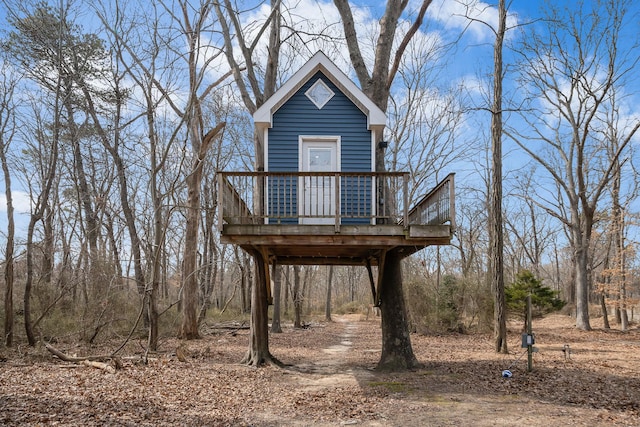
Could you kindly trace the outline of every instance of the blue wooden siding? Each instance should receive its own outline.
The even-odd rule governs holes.
[[[298,171],[298,149],[299,135],[341,135],[341,166],[343,171],[371,171],[371,134],[367,127],[367,116],[354,104],[327,78],[319,71],[273,115],[273,126],[269,131],[268,162],[270,171]],[[334,97],[320,110],[306,97],[305,92],[316,82],[318,78],[322,78],[323,82],[335,93]]]
[[[367,128],[367,116],[320,71],[311,78],[282,106],[273,114],[273,127],[269,129],[268,144],[268,166],[270,172],[288,171],[298,171],[299,163],[299,135],[328,136],[341,136],[341,172],[368,172],[372,171],[371,144],[371,133]],[[341,200],[343,223],[367,223],[367,219],[349,217],[369,215],[371,210],[371,183],[364,184],[343,178]],[[318,79],[319,77],[335,94],[322,109],[318,109],[314,103],[304,94]],[[290,183],[294,188],[282,189],[281,183],[275,182],[268,184],[268,196],[270,203],[281,191],[291,194],[296,192],[295,183]],[[270,215],[282,215],[282,212],[270,212]],[[354,203],[352,197],[357,197],[358,204]],[[294,206],[283,209],[289,211]],[[293,199],[294,205],[298,199]]]

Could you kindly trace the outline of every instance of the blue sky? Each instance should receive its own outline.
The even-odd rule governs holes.
[[[488,88],[486,78],[491,72],[493,35],[485,25],[478,23],[471,23],[463,16],[467,11],[462,2],[453,0],[434,0],[428,11],[427,21],[423,27],[424,32],[418,35],[416,39],[432,37],[438,37],[442,43],[450,43],[456,41],[455,49],[447,52],[445,71],[439,84],[444,88],[449,84],[455,84],[463,78],[471,90],[475,84],[484,89]],[[311,17],[335,23],[340,19],[331,0],[300,0],[290,3],[296,5],[295,16],[302,17]],[[513,25],[536,21],[545,2],[528,0],[515,0],[509,3],[509,24]],[[380,1],[355,1],[354,4],[362,6],[354,12],[359,22],[359,34],[363,34],[363,40],[367,38],[366,32],[375,30],[384,2]],[[494,24],[497,19],[496,9],[493,2],[474,2],[474,7],[470,13],[474,18]],[[20,191],[19,181],[14,178],[14,202],[18,212],[28,211],[29,206],[28,198],[25,193]],[[4,183],[0,178],[0,236],[6,228],[6,221],[4,197]],[[0,5],[0,28],[5,28],[5,2]],[[572,7],[576,2],[568,0],[555,0],[554,5]],[[349,67],[348,56],[344,50],[342,67]],[[254,12],[254,18],[265,12],[266,5]],[[414,10],[422,2],[414,0],[409,3]],[[510,51],[505,49],[505,59],[508,63],[512,57]],[[20,220],[20,227],[24,231],[24,221]],[[637,88],[630,88],[637,96]],[[301,62],[306,59],[301,55]],[[640,8],[636,3],[635,9]]]

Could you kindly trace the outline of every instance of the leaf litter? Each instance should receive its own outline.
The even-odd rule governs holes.
[[[577,331],[570,317],[557,314],[533,322],[537,350],[533,358],[533,371],[527,372],[527,359],[522,350],[519,325],[509,325],[509,354],[495,354],[491,335],[475,334],[412,335],[413,350],[424,367],[414,371],[395,373],[376,372],[375,367],[380,356],[381,338],[379,319],[367,320],[361,315],[339,316],[332,322],[315,322],[303,330],[284,325],[283,334],[269,334],[271,353],[287,365],[283,368],[272,367],[252,368],[238,363],[248,347],[249,331],[220,332],[210,328],[201,340],[183,342],[169,338],[162,341],[160,350],[144,364],[141,343],[130,343],[121,358],[121,368],[112,373],[86,365],[63,362],[40,347],[0,350],[0,424],[10,426],[39,425],[92,426],[160,426],[164,425],[201,426],[441,426],[450,425],[503,426],[525,423],[532,426],[573,425],[640,425],[640,331],[635,324],[628,332],[602,329],[594,318],[594,331]],[[70,343],[65,351],[81,354],[101,354],[109,351],[108,344],[84,348]],[[181,362],[175,352],[179,347],[186,350]],[[502,378],[503,369],[512,370],[512,378]]]

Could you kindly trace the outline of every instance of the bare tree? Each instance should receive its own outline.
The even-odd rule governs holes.
[[[628,259],[630,254],[633,250],[628,243],[628,228],[630,205],[637,197],[640,184],[634,177],[635,172],[631,163],[634,147],[630,146],[627,155],[623,160],[617,155],[620,142],[619,138],[621,115],[620,106],[617,105],[618,100],[616,96],[611,96],[611,108],[605,112],[604,119],[605,126],[599,130],[602,139],[609,141],[607,149],[612,157],[613,166],[611,183],[609,190],[611,201],[611,209],[609,226],[605,232],[608,237],[608,250],[606,262],[612,264],[606,267],[603,275],[609,284],[608,289],[603,289],[601,301],[604,306],[606,290],[614,297],[616,314],[621,330],[625,331],[629,328],[628,307],[628,286],[629,282]],[[605,317],[607,307],[603,307]],[[625,183],[627,188],[622,188]]]
[[[71,2],[61,2],[57,7],[50,7],[42,3],[34,5],[30,10],[29,5],[14,4],[9,19],[14,30],[10,33],[5,46],[12,54],[13,60],[25,68],[28,78],[52,93],[60,93],[57,99],[63,109],[58,115],[56,126],[64,124],[64,128],[55,130],[59,137],[71,146],[74,184],[77,195],[77,202],[83,215],[84,226],[83,233],[87,240],[89,248],[87,277],[92,278],[98,257],[99,228],[89,176],[86,171],[86,157],[81,145],[83,134],[88,130],[79,123],[79,119],[85,106],[78,96],[77,79],[86,79],[93,75],[95,65],[102,55],[100,41],[91,34],[83,34],[73,20]],[[45,235],[44,243],[50,246],[46,253],[52,254],[52,230],[53,212],[44,204],[40,215]],[[50,271],[53,267],[52,260],[45,256],[42,266]],[[50,282],[50,273],[43,275],[46,284]]]
[[[455,161],[472,155],[474,148],[460,132],[464,124],[464,108],[461,87],[441,87],[438,80],[441,75],[442,60],[446,46],[441,46],[436,38],[430,38],[426,40],[415,40],[407,46],[404,58],[397,74],[396,83],[398,94],[390,94],[389,106],[387,112],[390,139],[386,154],[386,165],[391,170],[401,170],[410,172],[409,205],[412,205],[438,182],[442,173]]]
[[[633,25],[626,13],[628,1],[609,0],[595,3],[580,3],[561,13],[555,6],[548,4],[547,26],[542,33],[533,28],[523,39],[521,51],[520,80],[527,96],[522,118],[529,132],[510,130],[508,135],[543,168],[547,175],[544,179],[550,179],[559,191],[555,193],[537,188],[537,198],[548,213],[563,223],[569,232],[569,239],[574,255],[574,274],[576,290],[576,324],[579,329],[591,330],[588,311],[590,284],[589,266],[591,254],[590,246],[596,213],[605,191],[611,182],[617,159],[622,155],[640,126],[640,121],[634,119],[618,125],[618,145],[612,154],[608,149],[612,142],[598,137],[595,130],[603,126],[603,113],[610,108],[612,98],[629,77],[637,72],[638,56],[624,50],[620,38],[627,25]]]
[[[12,182],[9,161],[7,155],[12,141],[16,132],[16,122],[15,113],[16,109],[15,94],[16,86],[19,80],[7,62],[1,59],[2,63],[0,68],[0,164],[2,168],[5,190],[7,222],[4,270],[5,295],[4,304],[4,342],[7,347],[13,346],[14,326],[14,306],[13,302],[14,290],[14,259],[15,223],[12,190]]]
[[[515,253],[519,264],[533,273],[535,277],[552,277],[551,273],[545,270],[543,259],[545,252],[556,238],[558,233],[554,231],[556,223],[545,214],[536,203],[531,195],[536,185],[535,168],[521,171],[517,178],[516,187],[511,190],[517,201],[511,211],[510,216],[505,218],[505,225],[511,238],[510,245],[511,251]],[[514,264],[511,270],[518,270]]]
[[[58,169],[59,144],[62,138],[62,112],[65,107],[68,113],[71,93],[70,76],[63,72],[65,52],[70,46],[64,42],[70,40],[61,36],[67,33],[64,16],[65,10],[59,10],[57,15],[46,9],[36,9],[33,14],[22,16],[14,15],[9,19],[16,31],[10,34],[7,42],[4,46],[28,76],[32,78],[44,88],[45,93],[51,94],[53,99],[50,106],[53,119],[51,135],[45,129],[49,125],[40,120],[36,124],[32,155],[39,157],[32,159],[38,167],[34,168],[34,174],[30,191],[33,205],[28,226],[26,240],[26,263],[27,273],[24,296],[24,315],[25,329],[29,345],[34,346],[36,342],[31,306],[31,296],[34,280],[34,256],[35,248],[33,240],[37,225],[44,217],[49,205]],[[36,71],[31,62],[40,63],[43,69]],[[38,113],[37,106],[33,110]]]
[[[422,268],[423,274],[427,276],[430,270],[434,276],[438,275],[438,261],[442,272],[442,276],[450,275],[456,279],[460,285],[460,292],[459,296],[463,298],[464,305],[465,323],[469,326],[476,324],[483,330],[493,330],[493,297],[486,279],[488,262],[488,230],[486,226],[488,213],[486,204],[488,184],[488,176],[482,175],[482,185],[476,185],[474,180],[472,185],[466,186],[462,185],[456,188],[456,197],[466,201],[456,206],[456,231],[450,246],[441,247],[439,259],[435,248],[426,248],[421,256],[430,268]],[[488,175],[488,169],[483,166],[478,173]],[[488,150],[484,151],[488,157]]]
[[[182,321],[180,334],[182,338],[190,339],[199,338],[197,316],[198,299],[197,266],[198,236],[201,204],[200,199],[200,188],[202,180],[203,165],[208,151],[215,139],[219,137],[226,123],[219,123],[213,128],[205,132],[201,105],[203,96],[210,91],[205,89],[204,94],[198,94],[199,83],[202,78],[202,71],[198,71],[197,63],[198,57],[201,53],[199,47],[202,31],[209,18],[210,8],[205,5],[198,13],[192,27],[188,13],[190,7],[185,1],[181,5],[184,16],[185,34],[187,38],[189,49],[189,70],[190,92],[189,107],[185,119],[188,124],[193,159],[190,173],[187,179],[187,217],[185,235],[185,244],[183,264],[183,296],[184,300]]]
[[[121,200],[132,244],[137,287],[142,299],[144,319],[149,328],[149,350],[156,350],[158,337],[158,302],[161,284],[165,283],[164,296],[168,296],[166,287],[168,263],[166,245],[168,237],[171,212],[166,206],[167,195],[179,192],[178,178],[180,169],[164,183],[163,178],[167,171],[172,169],[168,164],[180,134],[177,129],[170,129],[167,139],[162,134],[162,109],[157,108],[167,102],[169,94],[166,88],[172,83],[164,81],[164,70],[161,55],[163,48],[169,50],[159,29],[160,19],[156,4],[145,13],[153,12],[154,19],[146,19],[147,26],[136,25],[138,16],[128,6],[137,10],[134,5],[117,4],[115,12],[110,10],[110,5],[100,4],[95,11],[105,31],[115,58],[114,62],[123,69],[123,74],[130,78],[138,88],[142,98],[140,115],[121,125],[124,129],[138,118],[142,118],[144,136],[139,137],[148,140],[148,182],[151,210],[151,230],[143,233],[150,236],[146,243],[138,234],[135,216],[142,212],[134,213],[126,200],[126,188],[131,187],[132,168],[125,171],[122,161],[118,162],[120,147],[131,152],[125,141],[117,140],[111,145],[108,141],[104,142],[116,160],[120,172],[119,177]],[[148,274],[142,270],[142,249],[147,248],[145,256]],[[129,91],[121,89],[115,92],[123,96]],[[116,81],[121,77],[113,76]]]
[[[424,16],[432,0],[423,1],[413,24],[403,38],[394,54],[394,41],[401,16],[409,2],[405,0],[388,0],[384,13],[380,20],[379,36],[376,42],[373,68],[370,74],[362,52],[351,7],[347,0],[333,0],[340,14],[351,61],[362,89],[382,111],[387,111],[391,85],[399,68],[403,55],[408,44],[420,27]],[[383,343],[381,357],[377,366],[381,369],[409,369],[419,365],[412,348],[410,339],[408,320],[403,292],[401,262],[403,257],[398,253],[391,251],[385,258],[383,276],[379,285],[380,293],[385,296],[381,306]],[[379,172],[385,171],[385,146],[378,143],[375,155],[375,169]]]
[[[229,123],[225,126],[224,137],[216,138],[216,146],[211,149],[210,161],[205,166],[202,185],[203,201],[203,215],[202,228],[203,236],[202,259],[200,271],[200,302],[199,323],[204,320],[208,309],[215,304],[219,309],[228,299],[226,294],[227,289],[224,285],[224,276],[225,248],[218,239],[217,206],[218,197],[217,188],[217,171],[227,169],[237,151],[232,141],[238,132],[237,127],[234,122],[238,115],[237,110],[229,100],[231,90],[228,86],[222,90],[211,94],[203,103],[203,107],[207,110],[210,121]],[[218,296],[213,296],[216,290]]]
[[[507,6],[505,0],[498,0],[498,20],[496,29],[492,24],[474,17],[470,10],[478,5],[474,2],[466,5],[467,10],[466,17],[472,22],[480,23],[490,30],[495,37],[493,52],[492,92],[490,96],[488,111],[491,115],[491,147],[490,176],[488,198],[488,233],[489,237],[488,256],[489,261],[488,272],[488,280],[494,296],[494,335],[496,352],[507,353],[506,306],[504,288],[504,239],[503,198],[503,155],[502,151],[503,123],[503,95],[504,65],[503,52],[505,37],[508,30],[507,23]]]
[[[443,44],[439,38],[430,37],[428,30],[425,36],[413,40],[408,44],[394,83],[396,89],[391,93],[387,113],[390,138],[386,154],[386,163],[389,170],[409,171],[409,182],[408,205],[412,206],[444,176],[456,161],[471,159],[478,150],[478,144],[474,144],[461,130],[465,127],[466,109],[462,85],[453,86],[446,78],[444,87],[442,83],[442,75],[444,60],[451,45]],[[438,273],[442,268],[441,257],[443,249],[441,245],[423,249],[418,256],[435,262],[432,268]],[[419,298],[409,298],[409,310],[413,319],[411,327],[416,327],[416,319],[426,313],[417,313],[425,309]],[[406,262],[404,272],[411,272],[412,268],[421,269],[421,264],[415,264],[411,268]],[[435,288],[439,289],[441,274],[435,274]]]
[[[489,272],[491,287],[494,293],[494,326],[495,348],[496,352],[508,353],[506,321],[506,308],[504,284],[504,248],[503,225],[502,196],[503,190],[502,165],[503,157],[502,153],[503,115],[502,107],[503,89],[503,47],[505,34],[507,30],[506,23],[507,13],[505,0],[498,0],[498,27],[495,31],[493,85],[493,91],[491,111],[491,125],[492,157],[489,214]]]
[[[181,128],[190,144],[188,151],[191,157],[189,169],[186,179],[187,194],[184,251],[182,266],[182,319],[180,336],[187,339],[198,338],[198,280],[199,276],[197,252],[199,245],[201,206],[201,187],[204,163],[211,146],[220,136],[225,123],[217,123],[208,130],[209,123],[203,112],[203,102],[227,76],[223,75],[220,79],[212,82],[207,77],[212,65],[220,52],[215,46],[209,45],[203,35],[211,26],[212,4],[193,5],[188,0],[177,2],[177,11],[170,4],[160,3],[174,33],[168,35],[162,46],[186,63],[187,98],[184,107],[175,101],[171,88],[161,84],[155,75],[155,62],[145,63],[143,58],[134,50],[134,40],[127,41],[118,37],[118,27],[108,26],[110,32],[123,44],[127,54],[131,56],[136,66],[140,68],[146,81],[151,82],[151,86],[147,85],[147,103],[150,107],[158,102],[153,95],[157,90],[161,95],[161,100],[167,103],[180,120],[173,134],[177,135]],[[155,192],[154,201],[156,239],[161,239],[160,199]],[[148,290],[152,302],[157,291],[158,264],[155,265],[152,283]],[[173,40],[176,34],[180,34],[186,43],[187,49],[186,53],[174,45]],[[156,136],[153,115],[147,114],[149,132],[155,142]],[[156,174],[165,160],[158,162],[155,154],[151,158],[155,165],[152,174]],[[155,21],[149,31],[156,37],[159,22]],[[152,51],[157,55],[160,44],[150,46]],[[154,259],[159,261],[159,252],[155,252]],[[107,16],[103,16],[103,23],[108,24]],[[159,250],[160,246],[156,240],[155,251]]]
[[[146,281],[142,256],[142,243],[139,235],[135,212],[131,204],[127,165],[122,155],[124,139],[122,131],[124,124],[123,110],[128,97],[127,90],[122,84],[126,74],[119,68],[123,65],[117,60],[109,67],[105,64],[107,56],[107,51],[102,42],[95,42],[92,53],[92,57],[83,60],[93,62],[93,67],[87,75],[78,72],[73,75],[74,81],[83,96],[85,109],[92,121],[94,131],[98,139],[111,157],[115,171],[115,176],[118,186],[120,207],[124,216],[129,236],[133,261],[135,279],[139,292],[144,295]],[[101,78],[103,82],[109,82],[110,87],[106,89],[98,88],[90,83],[92,79]],[[106,119],[101,112],[107,107],[112,107]],[[117,52],[123,49],[117,45],[119,40],[116,41]],[[117,256],[113,263],[119,264],[120,260]],[[158,330],[153,330],[156,335]],[[151,341],[157,342],[157,338]]]
[[[271,13],[252,40],[247,39],[246,29],[242,28],[237,11],[229,0],[214,4],[217,16],[222,28],[222,34],[224,38],[226,58],[246,109],[252,115],[275,91],[281,45],[281,0],[271,0]],[[268,334],[268,305],[265,285],[266,281],[265,260],[261,252],[254,253],[256,273],[251,295],[251,338],[248,351],[242,362],[256,366],[266,363],[280,363],[269,353]],[[263,75],[259,78],[260,71],[259,64],[255,61],[257,42],[268,29],[268,52]],[[254,162],[255,170],[264,170],[264,160],[262,135],[256,134],[254,138]],[[257,185],[253,209],[258,216],[263,212],[262,188]],[[237,46],[242,60],[238,62],[235,55],[234,42]]]

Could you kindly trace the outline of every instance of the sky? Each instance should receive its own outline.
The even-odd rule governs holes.
[[[491,74],[493,34],[485,22],[494,26],[497,21],[497,12],[494,2],[474,1],[472,9],[467,9],[459,0],[434,0],[427,12],[427,18],[415,40],[427,42],[435,40],[443,45],[450,45],[454,48],[443,51],[443,72],[438,84],[444,90],[449,86],[454,87],[462,82],[470,92],[477,92],[478,97],[487,87],[487,76]],[[316,28],[321,25],[323,21],[335,23],[332,30],[339,32],[339,16],[332,1],[316,0],[297,0],[287,2],[295,5],[295,10],[290,19],[299,19]],[[358,23],[358,30],[364,40],[377,28],[378,22],[385,4],[383,0],[365,1],[357,0],[351,3],[359,7],[353,10]],[[544,2],[533,0],[515,0],[508,2],[509,10],[508,26],[537,25]],[[28,195],[19,188],[18,180],[14,180],[13,198],[17,213],[26,212],[29,208]],[[4,183],[0,178],[0,236],[6,231],[6,205],[4,197]],[[264,3],[262,7],[244,15],[245,20],[257,19],[269,11]],[[341,54],[342,58],[331,58],[342,62],[338,64],[352,76],[347,51],[343,50]],[[0,2],[0,28],[5,28],[6,2]],[[572,0],[554,0],[555,6],[568,6],[569,10],[576,3]],[[310,43],[306,48],[310,51],[305,55],[300,55],[300,64],[314,53],[314,46]],[[410,0],[409,9],[414,10],[420,5],[421,0]],[[26,224],[24,216],[20,216],[18,226],[20,231],[24,231]],[[513,58],[512,53],[506,48],[504,58],[508,61]],[[629,91],[637,94],[638,88],[629,88]],[[465,15],[471,16],[476,22],[469,21]],[[509,37],[515,37],[515,32],[511,32]],[[411,24],[407,21],[404,28]]]

